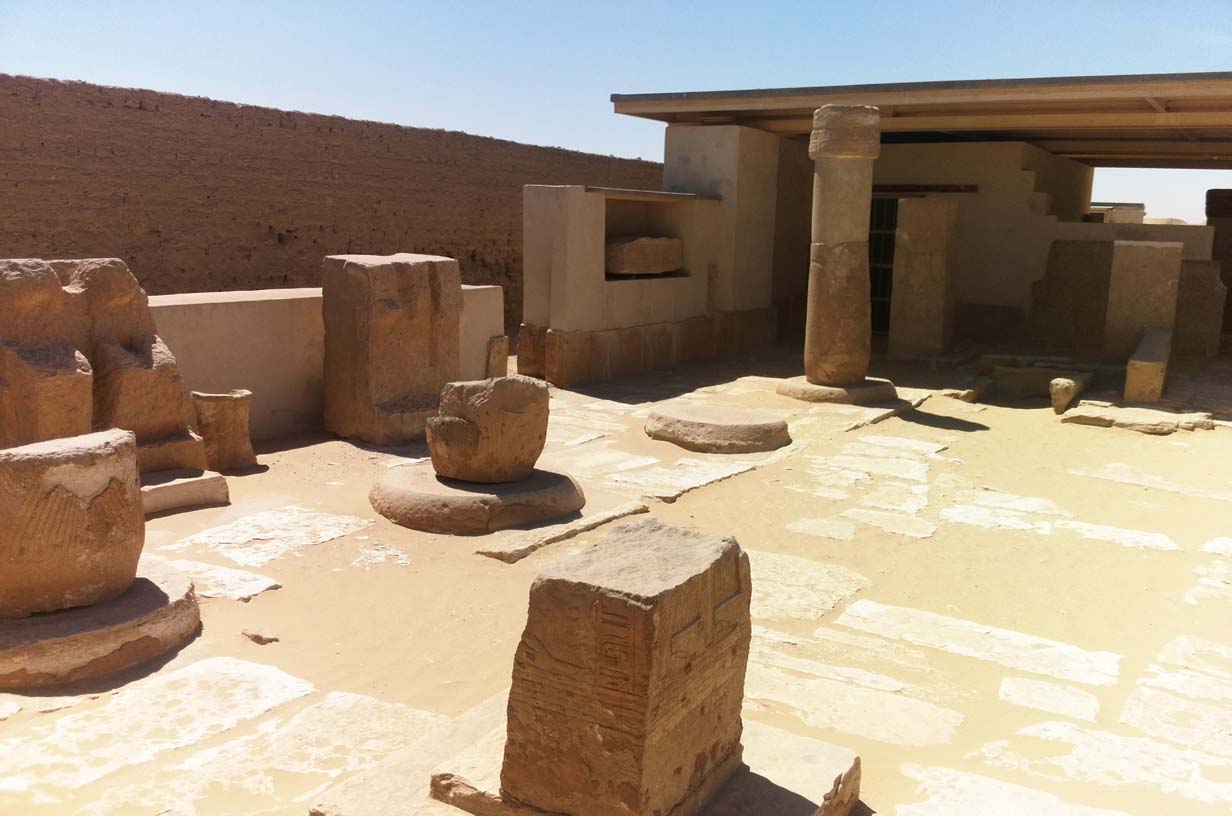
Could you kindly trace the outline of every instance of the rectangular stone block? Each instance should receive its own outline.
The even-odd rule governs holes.
[[[1127,364],[1124,397],[1125,402],[1150,403],[1159,401],[1163,393],[1169,359],[1171,354],[1172,334],[1170,329],[1148,329],[1143,333],[1140,343]]]
[[[378,444],[399,444],[423,438],[425,418],[435,413],[443,385],[458,378],[460,323],[462,299],[458,262],[446,257],[402,253],[388,256],[344,255],[325,257],[323,273],[323,314],[325,326],[325,426],[338,435]]]
[[[1104,331],[1103,354],[1108,357],[1122,359],[1133,355],[1146,328],[1173,328],[1176,316],[1183,247],[1178,243],[1116,241],[1113,248]]]
[[[639,275],[657,275],[679,270],[683,264],[683,252],[682,243],[679,238],[657,237],[638,237],[612,240],[605,244],[605,274],[622,276]]]
[[[117,427],[134,431],[140,444],[183,433],[187,430],[190,411],[187,394],[174,357],[160,338],[153,334],[137,337],[127,347],[112,339],[97,339],[94,345],[94,422],[97,427]]]
[[[1184,261],[1182,266],[1177,301],[1176,318],[1173,335],[1173,349],[1177,354],[1207,358],[1216,356],[1219,350],[1224,320],[1224,311],[1227,298],[1227,289],[1221,281],[1221,263],[1217,261]]]
[[[741,764],[741,708],[750,637],[750,579],[748,559],[734,539],[672,528],[652,518],[618,527],[602,541],[546,567],[531,588],[527,624],[515,657],[501,785],[502,796],[547,812],[611,816],[635,814],[693,815]]]
[[[84,356],[67,345],[10,347],[0,343],[0,449],[51,439],[89,433],[92,429],[92,370]]]
[[[915,198],[899,201],[893,261],[893,280],[889,340],[890,354],[901,357],[915,357],[941,354],[948,348],[951,340],[954,311],[953,286],[950,273],[951,245],[958,214],[958,203],[955,199]]]
[[[546,328],[523,323],[520,328],[517,338],[516,356],[518,373],[527,376],[545,377]]]

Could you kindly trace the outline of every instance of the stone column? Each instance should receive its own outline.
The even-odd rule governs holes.
[[[810,260],[804,352],[805,378],[813,385],[844,386],[859,383],[866,377],[870,358],[871,327],[868,240],[874,162],[880,151],[879,111],[874,107],[827,105],[816,110],[808,151],[814,165]]]

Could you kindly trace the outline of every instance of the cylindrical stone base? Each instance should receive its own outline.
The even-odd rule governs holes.
[[[871,353],[871,322],[868,241],[858,241],[831,246],[817,243],[811,244],[804,356],[805,377],[813,384],[841,386],[862,381],[867,374]]]
[[[249,423],[252,394],[249,390],[238,389],[230,392],[218,394],[191,392],[197,415],[198,428],[204,442],[207,463],[209,469],[221,472],[233,471],[255,466],[257,462],[250,440]]]
[[[0,618],[15,618],[106,601],[123,593],[133,583],[144,542],[144,517],[139,486],[135,437],[131,431],[111,430],[0,450]]]

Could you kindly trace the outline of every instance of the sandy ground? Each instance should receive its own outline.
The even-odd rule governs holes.
[[[1232,454],[1232,429],[1160,436],[1061,424],[1043,401],[979,407],[934,395],[913,412],[867,424],[878,412],[804,405],[775,395],[773,377],[795,373],[786,357],[751,368],[713,367],[625,380],[579,392],[554,391],[549,445],[541,464],[574,474],[588,493],[588,516],[749,468],[667,500],[646,499],[650,513],[670,523],[733,535],[752,553],[755,641],[746,686],[746,720],[859,753],[863,760],[862,811],[917,816],[980,814],[1223,814],[1232,810]],[[282,585],[247,600],[204,598],[202,635],[163,664],[67,694],[0,695],[0,814],[305,813],[319,802],[340,815],[461,813],[426,799],[428,771],[479,739],[499,718],[531,581],[543,563],[604,534],[610,523],[507,564],[474,551],[536,538],[515,530],[473,539],[405,531],[374,514],[366,498],[374,479],[427,452],[421,447],[391,452],[320,438],[286,442],[261,454],[265,472],[230,479],[232,505],[154,518],[147,524],[147,554],[195,563],[200,591],[213,565],[265,576]],[[693,454],[645,437],[640,427],[652,403],[671,398],[765,408],[789,420],[795,443],[777,453],[727,457]],[[889,372],[912,385],[941,386],[957,375]],[[801,779],[810,769],[797,757],[760,773]],[[279,638],[259,646],[243,630]]]

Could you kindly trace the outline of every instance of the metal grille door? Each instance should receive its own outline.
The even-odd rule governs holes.
[[[869,245],[870,299],[872,333],[876,336],[887,336],[889,331],[895,237],[898,203],[897,198],[873,198],[871,206]]]

